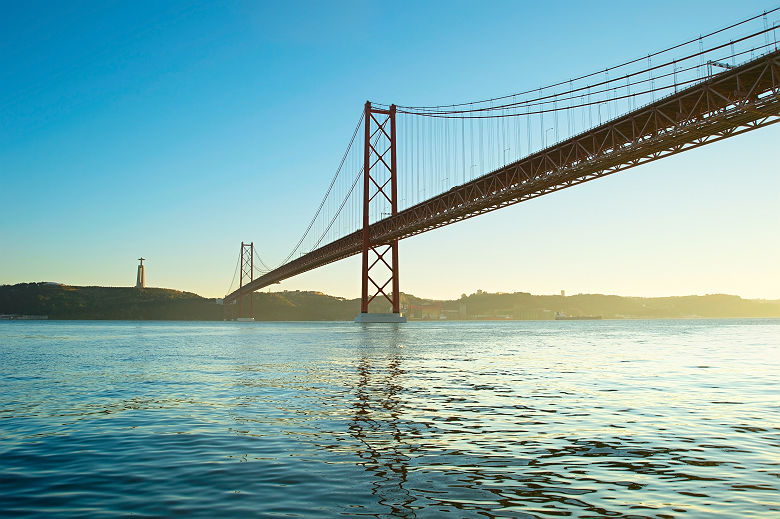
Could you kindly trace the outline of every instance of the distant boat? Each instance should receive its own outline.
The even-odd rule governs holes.
[[[555,316],[555,320],[599,320],[603,317],[599,315],[597,316],[568,316],[561,312],[556,312]]]

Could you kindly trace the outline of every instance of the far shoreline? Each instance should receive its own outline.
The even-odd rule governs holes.
[[[251,306],[247,298],[242,305],[234,304],[223,305],[220,298],[205,298],[193,293],[161,288],[109,287],[86,287],[43,282],[0,286],[0,321],[20,320],[83,321],[128,321],[217,322],[232,321],[240,315],[247,318],[249,310],[253,308],[255,322],[351,322],[360,310],[360,300],[337,297],[314,291],[254,292]],[[745,319],[765,319],[780,318],[780,300],[744,299],[738,296],[719,294],[646,298],[597,294],[553,295],[534,295],[526,292],[492,293],[480,291],[452,300],[436,300],[400,293],[401,311],[410,321],[441,322],[535,321],[578,320]],[[379,313],[391,311],[386,301],[375,301],[368,310]]]

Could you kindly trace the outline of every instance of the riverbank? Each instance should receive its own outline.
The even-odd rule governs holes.
[[[437,300],[420,298],[410,294],[401,294],[402,312],[412,320],[553,320],[557,314],[575,318],[579,316],[600,316],[605,319],[705,318],[763,318],[780,317],[780,300],[754,300],[720,294],[697,296],[646,298],[596,294],[558,295],[535,295],[528,293],[490,293],[480,291],[454,300]],[[222,305],[220,299],[206,298],[194,293],[161,288],[105,287],[88,287],[49,283],[24,283],[0,286],[0,314],[36,316],[68,320],[181,320],[218,321],[237,318],[239,305]],[[254,318],[265,321],[351,321],[360,310],[360,300],[336,297],[313,291],[279,291],[253,293]],[[387,302],[377,301],[369,308],[373,312],[389,312]],[[244,305],[245,313],[249,307],[247,300]]]

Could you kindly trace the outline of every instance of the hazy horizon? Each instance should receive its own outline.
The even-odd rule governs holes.
[[[752,298],[737,294],[721,292],[712,292],[693,294],[666,294],[649,296],[633,294],[622,294],[603,292],[582,292],[572,293],[565,291],[565,296],[595,295],[612,296],[628,298],[657,298],[680,297],[727,296],[735,296],[747,300],[780,301],[780,298]],[[479,289],[471,292],[460,292],[456,295],[444,297],[435,297],[406,290],[401,290],[401,293],[428,300],[458,300],[464,295],[468,296],[475,295],[480,291],[486,294],[506,294],[525,293],[535,296],[561,296],[560,291],[549,293],[537,293],[524,290],[510,290],[487,291]],[[266,293],[281,293],[292,291],[319,293],[324,295],[346,299],[360,299],[360,293],[343,295],[310,288],[300,288],[290,289],[267,287],[256,291]],[[11,284],[3,282],[3,285],[10,286],[17,284],[32,283],[53,283],[66,286],[81,287],[122,288],[134,288],[135,284],[105,286],[99,285],[81,285],[53,280],[39,280],[35,281],[25,281]],[[193,293],[208,298],[222,298],[225,294],[215,296],[203,294],[189,290],[166,286],[153,286],[147,284],[146,289],[159,289]]]

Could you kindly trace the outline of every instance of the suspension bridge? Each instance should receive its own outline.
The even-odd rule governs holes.
[[[236,268],[240,285],[233,291],[236,274],[224,302],[239,302],[239,317],[244,313],[242,299],[256,290],[353,255],[361,254],[361,313],[355,321],[400,321],[398,242],[403,239],[514,204],[780,122],[780,65],[778,8],[667,48],[602,70],[535,89],[483,100],[436,106],[407,106],[366,102],[339,165],[315,213],[297,244],[279,265],[271,267],[260,257],[253,244],[242,243]],[[378,298],[392,306],[391,314],[369,314],[369,305]]]

